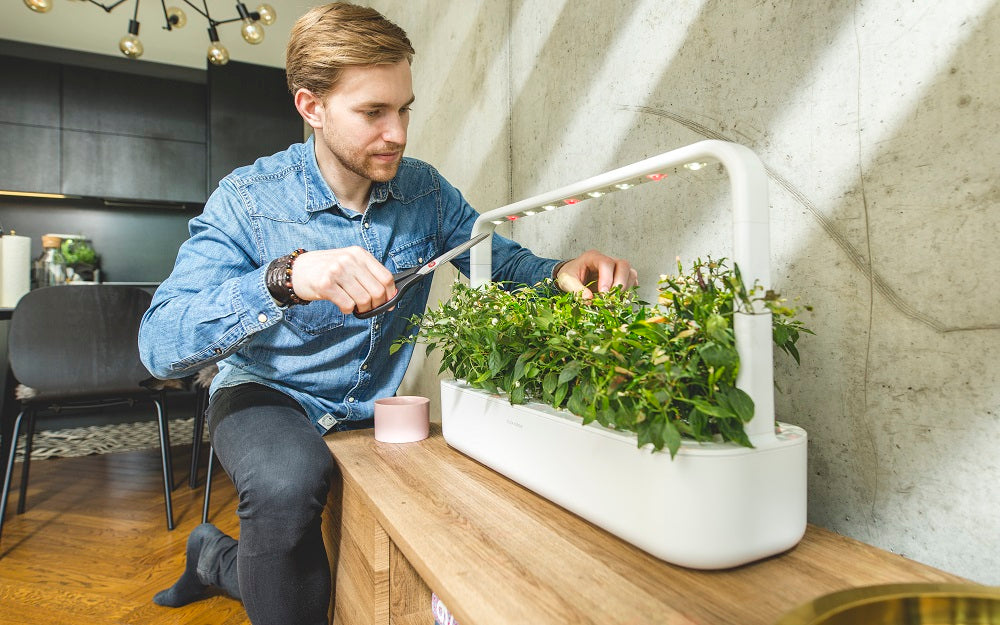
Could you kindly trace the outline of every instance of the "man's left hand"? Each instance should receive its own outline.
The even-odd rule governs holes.
[[[565,263],[559,270],[556,280],[559,288],[567,292],[578,292],[585,299],[592,299],[595,291],[604,293],[617,285],[627,289],[638,285],[637,270],[626,260],[613,258],[594,250],[590,250]]]

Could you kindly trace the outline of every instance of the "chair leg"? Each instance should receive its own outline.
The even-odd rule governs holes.
[[[25,409],[26,419],[26,438],[24,458],[22,464],[22,469],[18,503],[16,513],[23,514],[26,505],[27,487],[29,476],[31,456],[33,448],[33,437],[35,432],[36,420],[36,411],[30,407]]]
[[[207,523],[208,521],[213,471],[215,455],[214,454],[214,446],[210,445],[209,450],[209,454],[206,477],[205,492],[203,507],[202,523]]]
[[[191,466],[189,480],[189,488],[196,489],[198,482],[198,472],[200,461],[200,457],[205,419],[205,411],[207,408],[207,396],[208,392],[206,388],[200,388],[197,393],[196,399],[195,416],[192,437]]]
[[[11,435],[11,441],[5,476],[3,485],[2,496],[0,496],[0,536],[2,532],[11,484],[12,472],[16,454],[17,441],[24,412],[23,408],[16,418]]]
[[[173,479],[170,455],[171,456],[168,427],[165,413],[162,407],[160,400],[154,398],[153,402],[156,408],[158,421],[163,478],[167,525],[168,530],[174,530],[174,522],[172,510],[172,505],[171,492],[173,485]]]
[[[168,452],[166,455],[166,464],[168,473],[170,476],[170,491],[174,490],[176,485],[173,479],[174,475],[172,460],[171,446],[169,434],[169,422],[168,405],[165,391],[161,390],[159,394],[159,400],[162,413],[163,422],[168,425],[163,430],[163,434],[166,440],[166,448]]]

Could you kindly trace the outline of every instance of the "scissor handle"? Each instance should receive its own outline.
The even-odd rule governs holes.
[[[397,290],[395,295],[383,304],[368,311],[362,312],[354,311],[354,316],[360,319],[367,319],[386,311],[393,307],[399,298],[412,286],[425,276],[431,274],[418,274],[419,266],[393,274],[395,285]]]

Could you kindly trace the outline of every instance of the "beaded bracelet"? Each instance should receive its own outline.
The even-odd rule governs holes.
[[[288,255],[273,260],[268,267],[265,276],[266,283],[269,293],[281,306],[300,305],[308,304],[309,302],[301,299],[296,294],[293,287],[292,278],[293,265],[296,258],[307,250],[300,248]]]

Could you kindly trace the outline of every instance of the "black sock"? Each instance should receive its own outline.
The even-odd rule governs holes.
[[[211,524],[202,524],[195,528],[190,534],[187,542],[185,571],[174,585],[154,595],[153,602],[158,605],[170,607],[181,607],[202,598],[209,585],[202,582],[197,570],[200,556],[206,540],[221,532]]]

